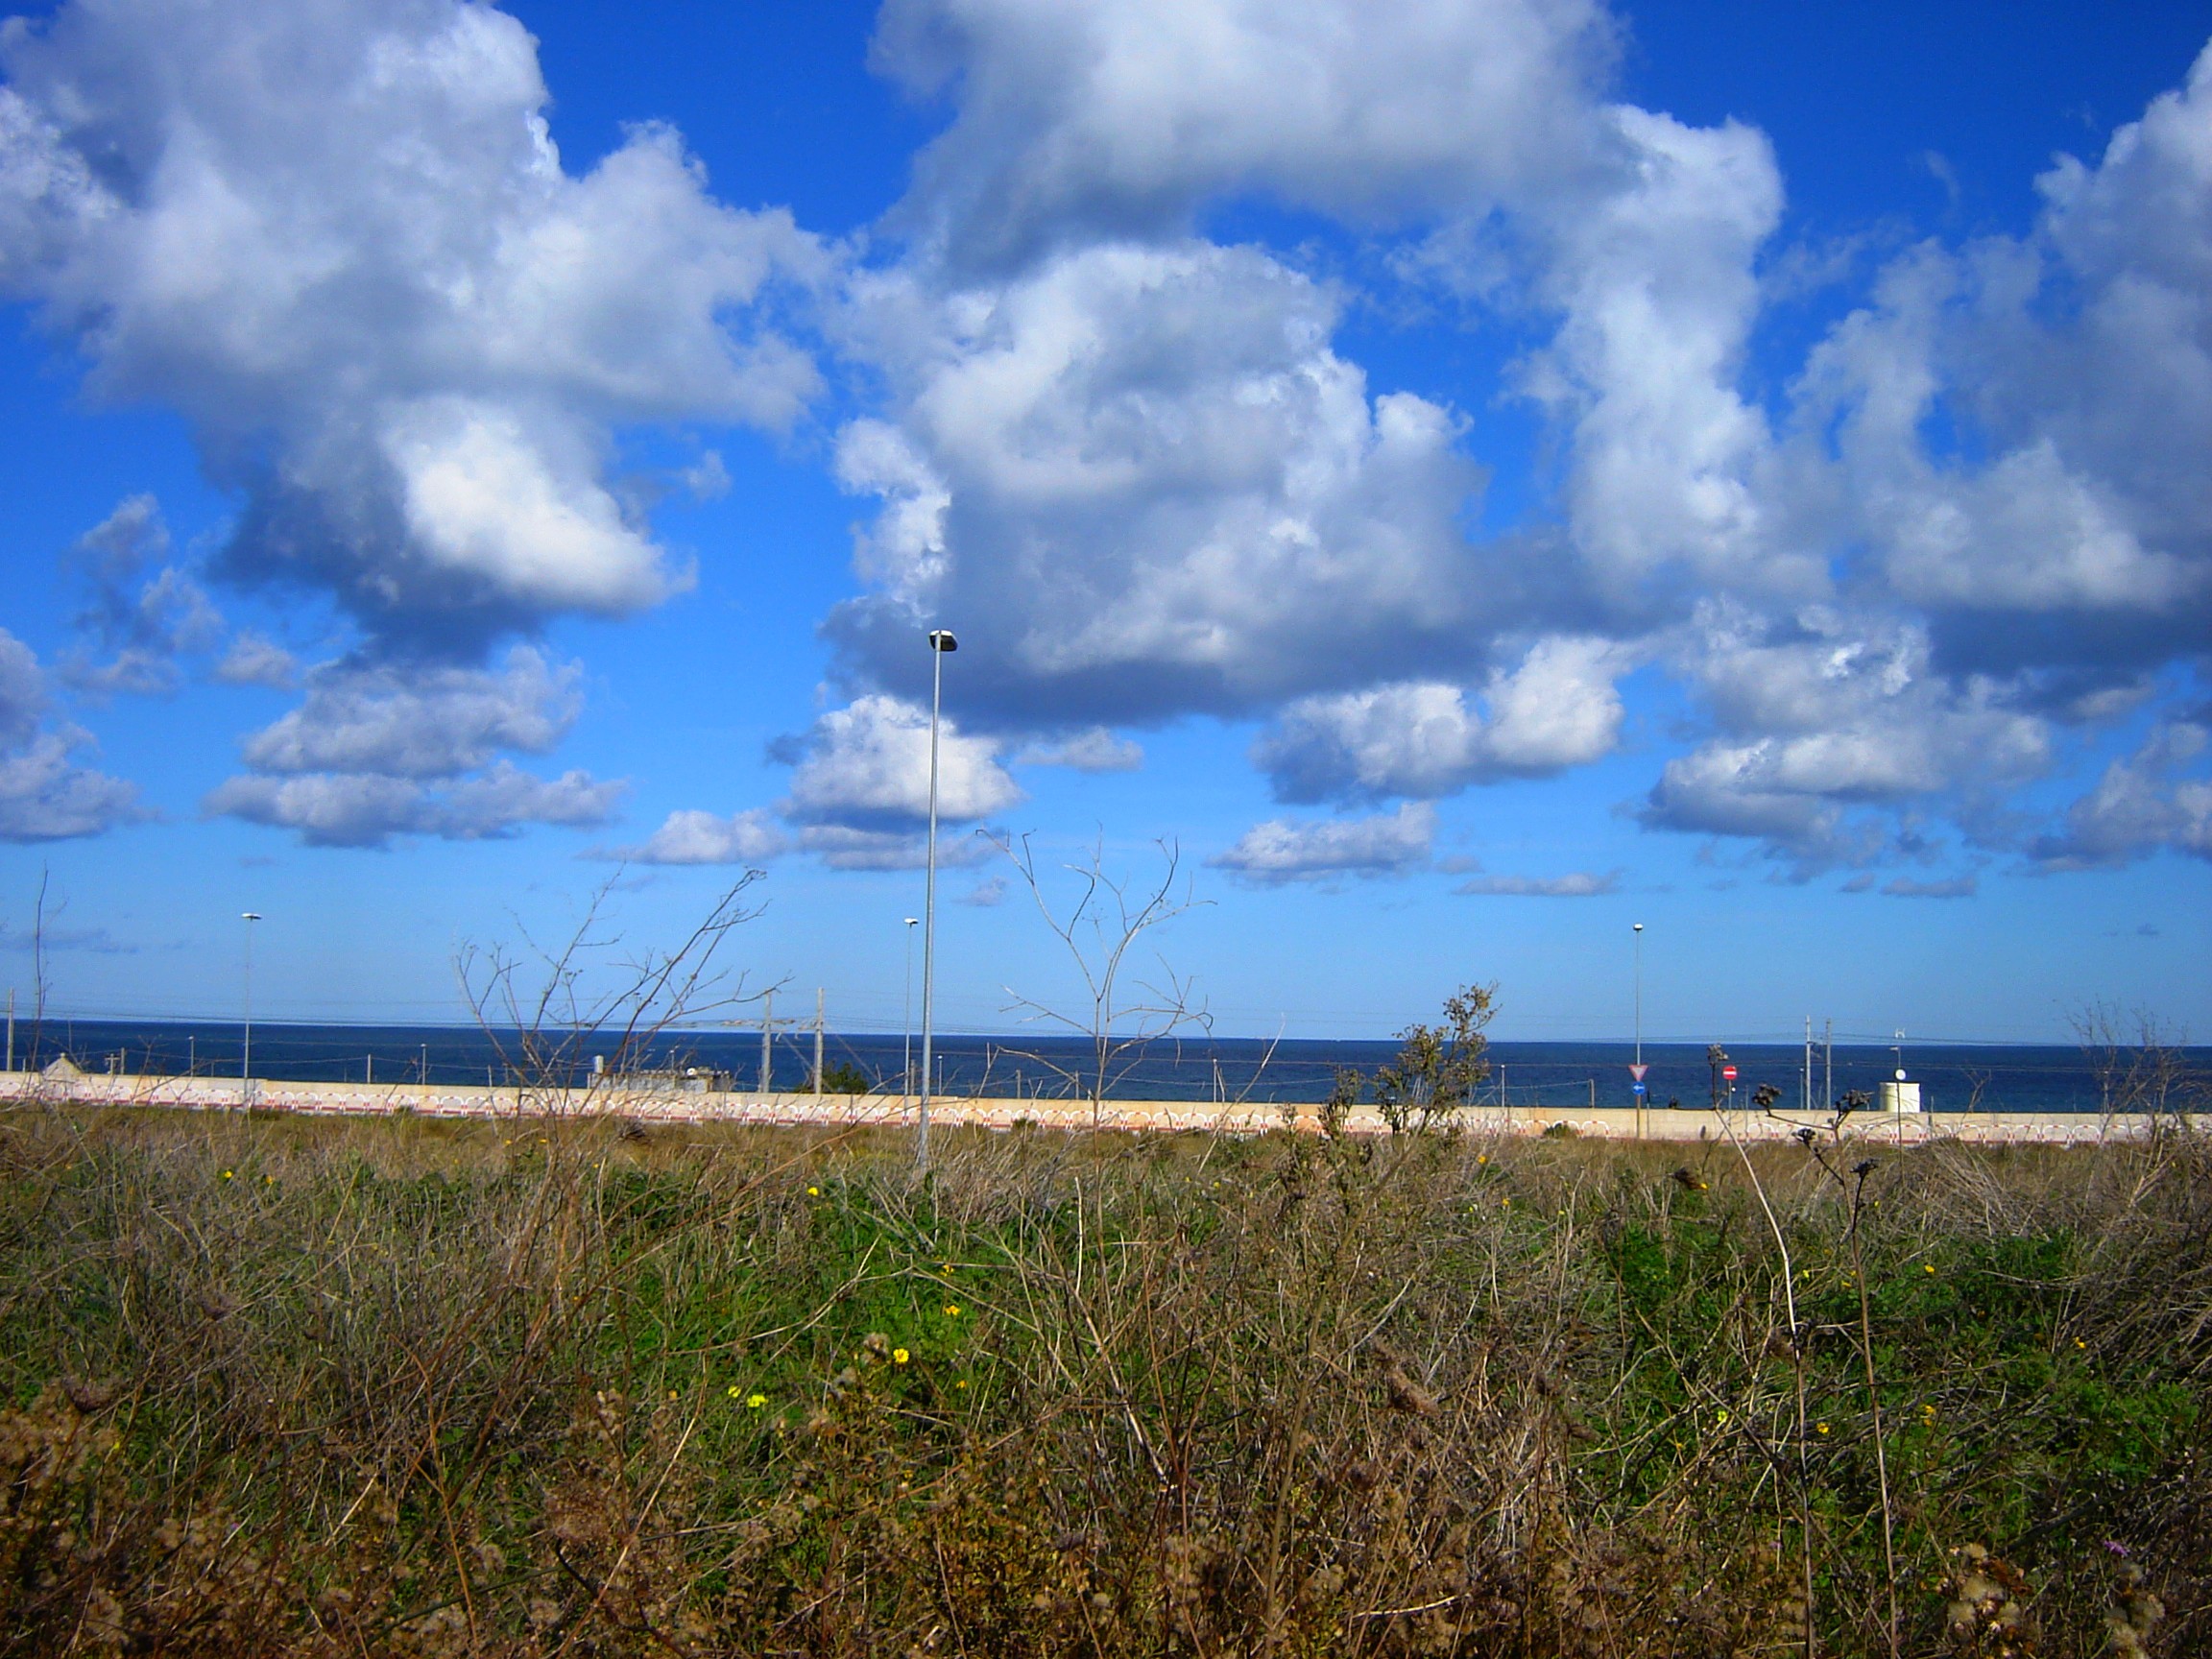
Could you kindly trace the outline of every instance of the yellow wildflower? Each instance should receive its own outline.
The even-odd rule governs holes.
[[[944,1306],[944,1313],[950,1317],[956,1317],[962,1312],[958,1304],[948,1304]]]
[[[1820,1434],[1825,1435],[1830,1432],[1830,1425],[1823,1421],[1816,1424],[1816,1432]]]
[[[768,1404],[767,1398],[764,1394],[755,1393],[747,1398],[745,1404],[749,1409],[760,1409]]]
[[[820,1196],[820,1189],[815,1186],[809,1186],[806,1190],[808,1196]]]
[[[894,1364],[902,1365],[908,1363],[910,1357],[909,1351],[902,1347],[893,1349],[892,1357]]]
[[[233,1179],[233,1171],[226,1169],[221,1172],[221,1179],[227,1181]]]

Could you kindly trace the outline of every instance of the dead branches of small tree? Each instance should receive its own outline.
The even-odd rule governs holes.
[[[716,954],[732,930],[759,914],[746,897],[764,873],[750,869],[717,898],[685,939],[673,950],[626,953],[607,913],[620,872],[594,890],[577,926],[559,946],[541,947],[517,921],[520,946],[464,947],[454,962],[463,996],[518,1090],[517,1110],[542,1115],[565,1109],[581,1084],[587,1101],[652,1063],[655,1050],[673,1026],[758,999],[763,992],[748,990],[741,971],[733,978],[715,966]]]
[[[2079,1043],[2098,1076],[2101,1094],[2101,1111],[2108,1129],[2114,1118],[2140,1114],[2149,1119],[2153,1139],[2169,1127],[2187,1131],[2204,1107],[2208,1081],[2191,1064],[2186,1046],[2151,1011],[2139,1008],[2130,1015],[2101,1001],[2080,1010],[2071,1021]]]
[[[1159,1042],[1178,1040],[1184,1031],[1211,1035],[1211,1015],[1193,997],[1193,978],[1179,974],[1155,951],[1156,974],[1142,979],[1130,974],[1131,954],[1152,932],[1201,904],[1181,874],[1179,846],[1169,839],[1155,842],[1164,868],[1149,883],[1107,871],[1102,836],[1094,840],[1081,860],[1061,866],[1072,878],[1073,903],[1063,913],[1055,909],[1028,836],[995,842],[1024,881],[1046,926],[1070,953],[1083,988],[1082,1000],[1065,1009],[1007,988],[1009,1009],[1024,1022],[1084,1039],[1089,1051],[1078,1065],[1036,1051],[1023,1054],[1091,1103],[1094,1129],[1100,1121],[1103,1101]]]

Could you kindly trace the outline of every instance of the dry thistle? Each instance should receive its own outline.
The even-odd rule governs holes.
[[[2145,1586],[2145,1575],[2139,1566],[2123,1558],[2114,1567],[2115,1587],[2113,1594],[2117,1605],[2104,1621],[2110,1649],[2116,1659],[2150,1659],[2149,1638],[2155,1627],[2164,1620],[2166,1610],[2161,1599]]]
[[[2035,1652],[2035,1629],[2026,1617],[2025,1602],[2032,1591],[2019,1570],[1976,1543],[1959,1549],[1947,1588],[1946,1631],[1954,1652],[1983,1659],[2027,1659]]]

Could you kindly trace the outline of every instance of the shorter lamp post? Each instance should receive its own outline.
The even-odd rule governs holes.
[[[1647,1095],[1641,1039],[1642,989],[1642,940],[1645,925],[1640,922],[1632,923],[1634,957],[1634,1055],[1632,1098],[1636,1109],[1639,1139],[1644,1133],[1644,1117]]]
[[[243,968],[243,1038],[241,1082],[241,1104],[250,1110],[252,1103],[251,1044],[252,1038],[252,925],[262,919],[259,913],[248,911],[242,913],[242,921],[246,924]]]
[[[926,637],[932,653],[932,698],[929,743],[928,815],[924,937],[922,1072],[918,1118],[917,1161],[919,1168],[927,1169],[929,1113],[932,1087],[934,898],[939,791],[939,737],[943,658],[958,649],[956,638],[949,630],[931,630]]]
[[[912,1011],[913,990],[913,951],[914,930],[920,922],[919,918],[907,917],[902,920],[905,945],[904,996],[902,1018],[903,1032],[902,1092],[902,1102],[913,1094],[914,1085],[912,1051],[913,1026]]]
[[[1634,939],[1634,1026],[1635,1061],[1638,1066],[1642,1067],[1641,1031],[1641,956],[1642,935],[1646,926],[1640,922],[1632,924]]]

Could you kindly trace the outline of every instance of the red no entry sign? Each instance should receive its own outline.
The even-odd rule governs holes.
[[[1721,1073],[1724,1080],[1734,1082],[1738,1076],[1738,1070],[1733,1064],[1723,1068]]]

